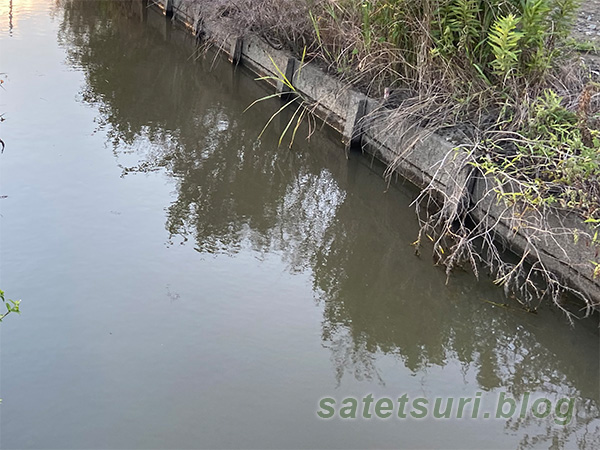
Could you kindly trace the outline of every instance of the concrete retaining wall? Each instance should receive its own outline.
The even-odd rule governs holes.
[[[419,187],[424,188],[434,180],[433,187],[438,193],[451,195],[469,189],[471,193],[472,217],[479,221],[498,222],[498,238],[518,255],[531,249],[532,235],[542,262],[573,288],[581,292],[587,304],[600,308],[600,280],[594,279],[594,262],[600,262],[596,248],[588,238],[575,239],[572,233],[541,233],[534,227],[523,227],[523,215],[528,213],[504,206],[487,187],[493,180],[480,177],[470,180],[471,173],[467,153],[455,150],[456,144],[437,134],[424,135],[422,129],[402,130],[388,125],[380,100],[369,98],[326,73],[315,64],[304,64],[300,70],[301,62],[284,51],[275,49],[257,36],[239,36],[216,29],[207,29],[201,19],[202,15],[197,6],[184,0],[137,0],[143,4],[160,8],[165,15],[182,24],[197,36],[209,41],[225,52],[233,63],[242,64],[260,76],[278,76],[277,69],[289,74],[294,87],[305,99],[309,99],[316,114],[339,132],[346,143],[359,143],[363,151],[374,156]],[[549,230],[564,230],[568,228],[580,230],[581,236],[590,235],[590,230],[578,216],[557,211],[550,217]],[[544,226],[531,214],[527,222],[533,225]],[[404,152],[410,141],[417,144],[411,152]],[[271,80],[280,93],[285,88]]]

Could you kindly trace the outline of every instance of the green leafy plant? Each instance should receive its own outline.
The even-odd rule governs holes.
[[[5,307],[7,311],[0,316],[0,322],[7,316],[11,313],[15,313],[20,314],[20,300],[15,300],[5,299],[4,291],[0,290],[0,299]]]
[[[595,42],[588,40],[576,40],[572,38],[565,42],[575,50],[584,53],[590,53],[594,54],[600,52],[600,47]]]
[[[509,14],[508,16],[499,18],[493,25],[489,35],[489,44],[495,59],[491,63],[495,74],[505,79],[509,75],[518,67],[519,55],[522,51],[519,47],[519,41],[524,36],[522,32],[517,31],[517,26],[521,19]]]

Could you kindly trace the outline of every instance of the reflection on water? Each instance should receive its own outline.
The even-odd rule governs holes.
[[[162,169],[176,180],[177,199],[168,207],[166,225],[170,241],[192,242],[198,252],[234,254],[246,248],[260,254],[279,253],[292,272],[310,270],[316,299],[324,305],[322,341],[330,349],[338,383],[347,374],[357,378],[382,382],[376,363],[378,354],[394,354],[413,372],[425,371],[429,365],[444,366],[451,358],[460,361],[466,371],[475,370],[480,387],[486,390],[501,388],[519,396],[531,392],[581,397],[592,416],[598,414],[598,351],[593,343],[581,353],[572,349],[573,338],[557,339],[551,327],[562,321],[549,315],[546,329],[529,328],[527,314],[511,310],[506,314],[475,298],[500,297],[496,291],[465,277],[446,286],[444,277],[427,263],[417,263],[409,244],[417,230],[408,208],[409,198],[398,191],[382,195],[383,184],[372,180],[361,184],[359,168],[339,157],[339,147],[323,139],[302,153],[275,148],[280,128],[254,139],[274,107],[256,107],[244,114],[243,107],[264,94],[247,78],[238,81],[226,66],[215,69],[211,58],[190,65],[193,44],[182,33],[175,36],[185,44],[181,48],[171,32],[168,41],[125,19],[97,13],[105,3],[77,2],[67,4],[60,39],[67,46],[71,62],[85,69],[88,83],[81,97],[99,109],[101,127],[106,127],[119,162],[122,154],[131,152],[142,161],[137,165],[123,168],[125,173]],[[240,100],[232,105],[223,94],[234,91]],[[211,77],[218,87],[207,88],[203,77]],[[164,27],[160,17],[150,15],[158,27]],[[517,421],[509,426],[515,429],[528,424]],[[571,333],[563,323],[560,332]],[[113,20],[125,22],[116,27]]]
[[[439,380],[451,394],[472,378],[482,391],[507,391],[518,397],[529,391],[553,399],[566,396],[578,398],[577,417],[566,427],[553,427],[531,417],[510,419],[505,425],[507,435],[517,433],[522,449],[540,444],[559,448],[567,442],[585,449],[600,446],[599,409],[599,355],[598,332],[591,320],[570,329],[559,312],[545,309],[535,316],[522,311],[512,302],[506,303],[498,289],[486,281],[478,283],[468,274],[458,274],[449,280],[427,258],[417,259],[410,244],[417,236],[417,225],[409,205],[414,192],[409,188],[392,186],[385,194],[386,184],[359,158],[346,159],[339,145],[323,133],[291,150],[275,146],[286,120],[280,120],[257,141],[257,136],[277,104],[264,102],[244,113],[244,108],[266,92],[251,79],[210,56],[193,61],[195,43],[150,11],[141,16],[140,1],[129,5],[107,1],[67,1],[58,3],[56,13],[62,15],[57,39],[67,52],[68,64],[84,72],[86,81],[79,100],[97,109],[97,132],[107,135],[107,145],[127,178],[159,170],[171,177],[174,200],[165,208],[167,245],[191,246],[202,255],[251,253],[259,260],[278,254],[290,273],[309,273],[316,306],[322,308],[321,340],[328,352],[338,388],[348,379],[381,386],[390,383],[379,363],[388,356],[420,378],[438,368],[458,366],[463,379]]]

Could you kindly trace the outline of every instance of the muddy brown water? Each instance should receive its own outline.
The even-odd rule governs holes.
[[[355,154],[348,161],[336,136],[318,128],[308,143],[303,129],[292,150],[276,144],[286,120],[276,120],[259,140],[258,135],[278,104],[265,102],[244,112],[249,103],[271,92],[241,69],[236,71],[218,57],[194,58],[195,43],[151,9],[142,14],[120,2],[17,0],[0,3],[0,72],[6,73],[0,96],[0,136],[8,146],[0,158],[1,286],[10,298],[22,298],[22,316],[9,316],[1,325],[1,447],[6,448],[600,448],[598,318],[568,324],[561,312],[543,306],[537,314],[526,313],[487,278],[477,282],[470,273],[458,273],[449,278],[426,257],[416,257],[411,246],[419,230],[411,204],[416,191],[404,183],[386,184],[377,165]],[[319,419],[321,398],[366,397],[383,398],[482,398],[479,418],[399,418]],[[494,418],[496,400],[501,394],[521,400],[528,394],[554,403],[563,397],[575,400],[572,418],[566,425],[531,415]]]

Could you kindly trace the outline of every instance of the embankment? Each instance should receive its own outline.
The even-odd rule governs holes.
[[[291,90],[319,117],[340,133],[345,143],[379,159],[393,171],[408,179],[418,187],[442,200],[446,209],[460,210],[474,221],[476,229],[491,230],[494,241],[499,242],[530,263],[529,270],[552,274],[549,281],[565,286],[584,301],[584,308],[589,312],[600,307],[600,284],[595,270],[600,261],[592,230],[577,213],[557,209],[540,213],[516,202],[500,201],[496,180],[472,169],[473,154],[461,148],[461,142],[449,136],[426,132],[417,126],[398,127],[394,121],[394,109],[385,105],[385,100],[371,98],[322,70],[316,63],[303,64],[288,52],[275,48],[264,40],[254,35],[239,36],[213,25],[207,26],[203,19],[199,4],[182,0],[135,0],[143,15],[149,7],[160,8],[169,21],[179,22],[200,40],[211,43],[226,53],[233,64],[242,64],[261,77],[273,77],[268,80],[278,92],[285,94]],[[291,89],[275,79],[280,78],[278,67],[285,73],[292,85]],[[515,275],[508,269],[502,277],[505,282]]]

